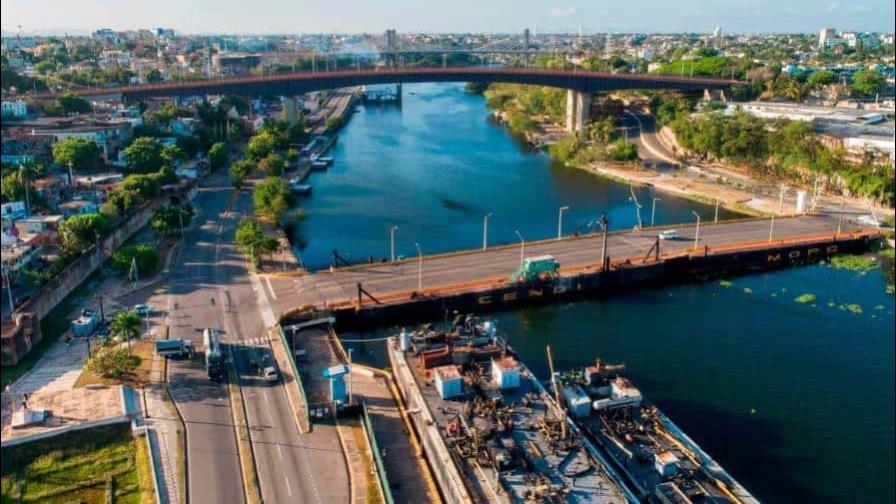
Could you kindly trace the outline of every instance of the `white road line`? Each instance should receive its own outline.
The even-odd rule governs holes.
[[[268,288],[270,291],[271,295],[275,301],[277,300],[277,296],[272,285],[271,284],[270,278],[266,275],[264,278]]]
[[[276,444],[279,457],[282,459],[282,449],[280,444]]]
[[[267,390],[265,390],[264,393],[265,401],[266,403],[270,403],[270,398]],[[279,446],[278,444],[278,448],[279,450]]]
[[[286,484],[287,488],[288,494],[291,498],[292,494],[291,487],[289,483],[288,478],[284,476],[284,480]]]

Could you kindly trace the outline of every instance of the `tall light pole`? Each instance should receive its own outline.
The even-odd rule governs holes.
[[[787,190],[787,186],[783,184],[780,187],[779,198],[778,213],[781,213],[783,208],[783,199]]]
[[[717,199],[715,204],[714,217],[714,223],[717,223],[718,221],[718,216],[720,201],[721,200]]]
[[[19,166],[19,176],[22,181],[25,188],[26,212],[27,216],[31,216],[30,191],[30,184],[29,178],[24,172],[24,166],[20,161]]]
[[[602,228],[603,234],[601,254],[601,268],[603,268],[606,264],[607,249],[608,233],[608,227],[610,222],[605,213],[601,215],[599,222]]]
[[[558,213],[558,229],[557,238],[559,241],[562,237],[562,223],[563,215],[565,211],[569,210],[570,207],[567,205],[560,207]]]
[[[488,220],[492,213],[489,213],[484,216],[483,221],[483,230],[482,249],[485,250],[487,249],[488,223]]]
[[[841,233],[843,216],[844,211],[845,207],[845,200],[841,202],[841,205],[838,219],[837,234],[838,235]]]
[[[348,395],[348,404],[350,405],[352,404],[353,382],[352,377],[353,373],[352,368],[352,356],[353,348],[348,348],[348,368],[349,366],[348,377],[349,386]]]
[[[699,242],[699,238],[701,218],[699,214],[692,210],[692,214],[696,217],[697,221],[696,228],[694,243],[694,249],[696,252]]]
[[[773,237],[775,219],[775,214],[772,214],[770,223],[770,227],[768,241],[772,243]]]
[[[661,201],[661,198],[655,197],[654,196],[652,200],[651,219],[651,227],[653,227],[655,223],[655,213],[656,205],[657,201]]]
[[[630,196],[629,200],[632,201],[635,207],[636,213],[637,223],[635,228],[640,229],[644,226],[643,225],[640,212],[641,206],[637,199],[632,187],[630,184]]]
[[[418,286],[417,291],[422,293],[423,264],[423,257],[421,249],[418,242],[414,244],[418,252]]]
[[[514,231],[520,240],[521,245],[520,252],[520,267],[522,267],[524,262],[524,258],[525,242],[524,238],[518,230]]]
[[[390,258],[391,262],[395,262],[395,231],[399,229],[397,225],[393,225],[390,229]]]

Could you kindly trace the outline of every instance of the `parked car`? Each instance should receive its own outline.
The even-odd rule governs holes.
[[[679,237],[677,230],[672,229],[668,230],[664,230],[658,233],[658,238],[662,240],[673,240]]]
[[[151,316],[153,313],[153,309],[150,305],[146,304],[138,304],[134,306],[133,310],[141,317],[146,316]]]

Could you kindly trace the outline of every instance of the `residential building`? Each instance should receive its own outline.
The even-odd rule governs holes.
[[[58,205],[64,219],[79,215],[84,215],[98,212],[98,207],[95,202],[82,199],[74,199]]]
[[[28,113],[27,109],[27,105],[24,100],[18,99],[20,100],[3,100],[0,109],[3,118],[19,118],[26,117]]]

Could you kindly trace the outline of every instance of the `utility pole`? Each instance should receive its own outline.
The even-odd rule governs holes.
[[[11,289],[11,283],[9,275],[9,268],[6,264],[2,264],[2,273],[5,284],[7,288],[7,293],[10,311],[10,317],[13,321],[15,318],[15,309],[13,295]]]
[[[422,293],[422,288],[423,282],[422,284],[423,272],[423,257],[421,249],[418,242],[414,244],[418,252],[418,286],[417,291]]]
[[[651,227],[654,227],[655,223],[655,217],[656,203],[657,201],[661,201],[661,198],[653,197],[652,201],[651,218]]]
[[[482,249],[485,250],[487,249],[488,221],[489,217],[492,216],[492,213],[489,213],[484,216],[483,221],[483,230]]]
[[[397,224],[390,227],[390,256],[391,262],[395,263],[395,232],[398,228]]]
[[[602,244],[601,259],[601,268],[603,269],[606,264],[607,251],[608,233],[608,229],[610,221],[607,217],[605,213],[603,213],[600,218],[599,222],[602,228],[603,234]]]
[[[524,259],[525,241],[523,237],[520,232],[517,229],[515,232],[518,237],[519,237],[521,245],[520,252],[520,267],[522,267],[524,263]]]
[[[562,225],[563,215],[565,211],[569,210],[570,207],[567,205],[559,207],[558,218],[558,225],[557,240],[560,240],[562,237]]]
[[[774,213],[771,217],[769,234],[768,241],[772,243],[773,237],[774,226],[775,220],[775,215]]]
[[[701,218],[699,214],[693,211],[692,210],[692,214],[696,217],[697,221],[695,236],[694,243],[694,249],[696,252],[699,242],[699,238]]]
[[[719,209],[720,201],[721,200],[717,199],[715,204],[714,217],[714,223],[717,223],[718,221],[718,213]]]
[[[22,180],[25,187],[26,211],[27,216],[31,216],[30,191],[30,185],[28,177],[24,176],[23,169],[24,171],[24,166],[20,161],[19,166],[19,175]]]
[[[783,199],[785,195],[787,189],[786,185],[782,184],[780,188],[779,197],[778,213],[780,214],[782,212],[783,206]]]

